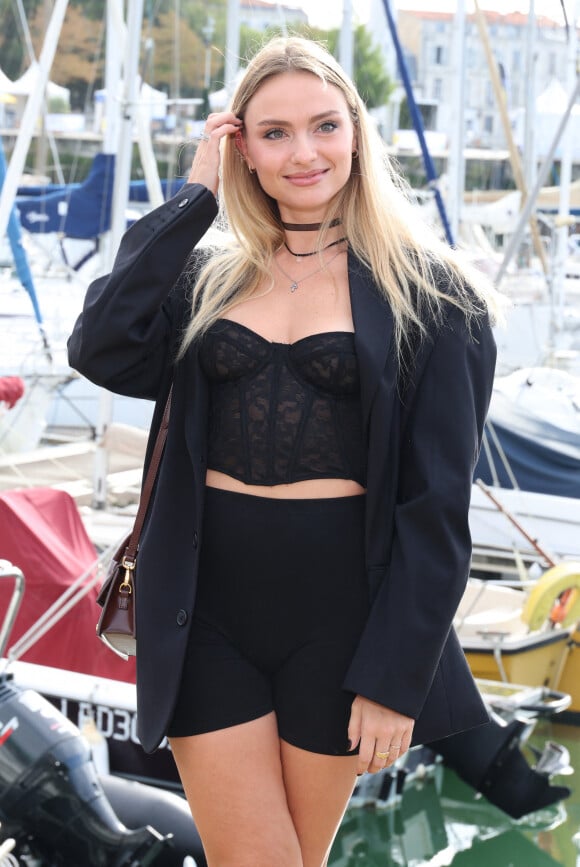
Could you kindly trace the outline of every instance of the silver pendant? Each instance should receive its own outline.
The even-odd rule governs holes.
[[[290,287],[290,291],[293,293],[297,290],[298,286],[298,283],[295,281],[291,283]]]

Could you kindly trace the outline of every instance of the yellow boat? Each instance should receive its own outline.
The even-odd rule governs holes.
[[[571,705],[564,715],[570,721],[580,723],[580,563],[564,561],[547,570],[537,582],[507,582],[503,580],[470,579],[456,617],[455,626],[472,672],[476,678],[532,686],[541,686],[571,695]]]

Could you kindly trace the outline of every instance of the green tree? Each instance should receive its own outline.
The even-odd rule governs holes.
[[[180,95],[203,97],[206,55],[208,44],[203,32],[210,18],[213,23],[213,33],[209,44],[210,56],[210,90],[220,89],[224,80],[227,0],[180,0],[179,45],[179,68],[176,76],[175,51],[175,8],[173,0],[147,0],[142,40],[141,74],[152,85],[173,93],[178,82]],[[71,0],[50,78],[71,89],[71,107],[83,110],[86,101],[94,89],[103,85],[105,0]],[[363,26],[357,26],[354,35],[354,77],[358,88],[369,108],[386,102],[392,87],[379,51],[374,47],[370,36]],[[0,36],[0,66],[9,77],[17,78],[28,65],[20,23],[16,16],[14,0],[0,0],[0,10],[3,26]],[[23,0],[26,17],[29,22],[37,55],[40,50],[46,26],[47,0]],[[242,26],[240,36],[240,55],[247,62],[268,39],[281,31],[274,29],[264,34]],[[319,40],[326,44],[332,53],[336,54],[339,38],[338,30],[325,31],[304,26],[292,26],[288,31]]]
[[[96,22],[84,14],[84,10],[78,4],[67,8],[58,44],[50,74],[50,79],[71,90],[71,109],[81,111],[85,109],[87,98],[99,87],[103,86],[104,60],[104,21]],[[36,56],[40,55],[46,27],[43,11],[39,6],[36,15],[30,20],[30,28]]]
[[[25,71],[29,64],[29,60],[23,31],[23,27],[18,14],[16,4],[11,0],[0,0],[0,19],[2,26],[0,30],[0,68],[10,79],[15,80]],[[23,0],[23,7],[27,21],[34,17],[40,4],[40,0]]]
[[[205,47],[201,35],[192,31],[183,17],[179,22],[178,32],[179,46],[179,65],[176,71],[175,56],[175,12],[171,11],[159,15],[150,31],[153,42],[153,57],[151,83],[156,87],[172,94],[177,73],[180,95],[184,97],[200,96],[203,90],[205,63]]]
[[[177,84],[181,97],[202,97],[204,93],[206,50],[210,51],[210,73],[211,89],[220,88],[223,78],[225,31],[226,0],[215,0],[205,4],[197,0],[180,0],[180,19],[176,34],[175,21],[175,6],[173,0],[162,0],[153,8],[145,8],[143,43],[151,46],[142,67],[144,80],[156,87],[174,94]],[[204,31],[210,19],[213,24],[213,32],[208,45]],[[176,70],[176,56],[180,58]],[[176,49],[176,35],[179,43]]]
[[[386,70],[382,53],[379,47],[373,44],[371,34],[363,25],[359,25],[355,31],[354,66],[355,64],[354,76],[358,89],[368,108],[378,107],[387,104],[394,89],[394,84]]]
[[[94,21],[99,21],[104,19],[106,7],[106,0],[70,0],[70,5],[78,8],[84,16]]]
[[[354,47],[353,56],[354,64],[353,77],[357,87],[368,108],[376,107],[387,103],[394,86],[386,70],[380,49],[373,45],[371,36],[363,25],[358,25],[354,32]],[[280,28],[272,28],[263,33],[242,27],[240,34],[240,57],[250,59],[268,39],[281,33]],[[334,56],[338,56],[338,49],[340,33],[337,29],[327,31],[302,25],[297,25],[288,29],[289,33],[314,39],[325,45]]]

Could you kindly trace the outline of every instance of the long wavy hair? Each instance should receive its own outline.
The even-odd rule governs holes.
[[[349,180],[328,204],[326,223],[339,216],[342,222],[341,230],[355,256],[371,269],[377,286],[392,309],[397,354],[400,358],[411,333],[423,333],[429,317],[440,318],[445,300],[463,308],[467,319],[488,311],[493,315],[500,311],[499,297],[486,278],[439,238],[418,213],[407,185],[394,169],[383,142],[356,89],[332,55],[320,44],[301,37],[271,39],[251,60],[233,95],[230,110],[243,120],[249,102],[266,80],[286,72],[306,72],[339,89],[345,98],[356,134],[356,148]],[[197,250],[190,261],[191,280],[195,283],[192,295],[192,316],[183,338],[180,355],[205,330],[232,307],[261,290],[267,292],[273,286],[272,258],[285,238],[277,204],[261,187],[256,174],[250,173],[235,146],[233,135],[222,141],[222,175],[220,189],[220,226],[228,230],[223,243],[204,252],[201,259]],[[317,249],[321,250],[326,240],[324,227],[317,237]]]

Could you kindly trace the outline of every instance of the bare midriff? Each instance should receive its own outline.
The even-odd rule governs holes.
[[[224,473],[209,469],[206,475],[206,485],[209,487],[256,496],[267,497],[275,499],[316,499],[342,497],[364,494],[366,489],[354,480],[329,478],[325,479],[311,479],[285,484],[267,486],[248,484]]]

